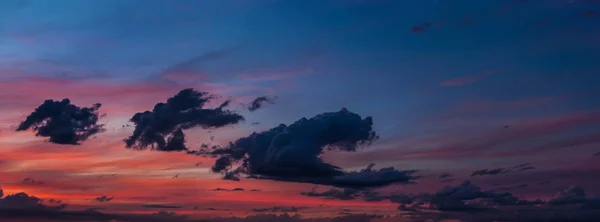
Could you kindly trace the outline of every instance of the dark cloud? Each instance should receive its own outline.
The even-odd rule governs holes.
[[[275,97],[261,96],[256,98],[248,105],[248,110],[251,111],[255,111],[259,109],[266,103],[272,104],[276,103],[274,101]]]
[[[497,188],[492,191],[508,191],[516,189],[525,188],[529,186],[528,184],[521,184],[513,186],[498,188]]]
[[[152,111],[146,111],[141,113],[137,113],[129,120],[135,124],[135,129],[132,135],[125,140],[127,147],[140,150],[147,149],[149,145],[153,150],[164,151],[184,151],[188,150],[185,144],[185,137],[182,130],[196,127],[209,128],[217,128],[238,123],[244,119],[242,116],[231,111],[223,109],[227,102],[216,108],[205,108],[206,103],[216,98],[204,92],[199,92],[189,88],[181,91],[174,96],[168,99],[166,103],[160,103],[156,104]]]
[[[445,174],[440,174],[442,175],[438,176],[438,179],[445,179],[451,177],[452,177],[452,175],[447,173],[443,173]]]
[[[500,174],[509,172],[510,171],[506,168],[497,168],[495,169],[484,169],[475,171],[470,175],[472,176],[476,176],[493,175]]]
[[[277,207],[265,208],[256,208],[251,210],[254,212],[261,212],[261,213],[265,212],[284,213],[297,212],[303,209],[306,209],[306,207],[297,207],[275,206]]]
[[[25,178],[24,180],[23,178],[23,183],[26,184],[34,184],[41,185],[45,183],[42,181],[36,180],[32,178]]]
[[[97,201],[100,202],[108,202],[114,199],[114,197],[101,196],[94,199]]]
[[[183,207],[181,206],[170,205],[154,204],[144,204],[146,205],[142,205],[142,207],[147,208],[151,208],[168,209],[178,209]]]
[[[509,206],[534,205],[544,203],[540,200],[530,201],[520,199],[507,192],[503,193],[499,193],[493,190],[489,191],[482,191],[481,188],[473,184],[469,181],[465,181],[457,186],[448,186],[432,194],[423,194],[415,197],[415,201],[419,205],[425,204],[426,208],[444,211],[483,211],[492,209],[499,206]]]
[[[337,189],[333,188],[323,192],[317,192],[315,187],[314,189],[309,192],[304,192],[300,193],[301,195],[315,197],[321,197],[325,199],[349,200],[352,200],[357,198],[360,194],[360,190],[349,188],[341,189]]]
[[[425,23],[413,26],[414,27],[411,27],[410,31],[414,33],[422,33],[424,32],[432,26],[432,23],[426,22]]]
[[[250,192],[261,192],[262,190],[257,189],[254,189],[250,190]]]
[[[596,152],[598,153],[593,154],[593,156],[600,157],[600,152]]]
[[[345,216],[329,218],[304,218],[300,215],[297,214],[292,216],[286,213],[284,213],[279,215],[275,214],[264,214],[254,215],[243,218],[236,217],[226,218],[217,218],[209,220],[211,222],[264,222],[268,221],[287,222],[369,222],[377,218],[381,218],[381,216],[362,214],[347,215]]]
[[[494,175],[503,174],[516,171],[523,171],[536,169],[529,163],[524,163],[516,166],[504,168],[486,169],[479,170],[475,171],[470,175],[473,176],[477,176]]]
[[[600,209],[600,196],[591,196],[587,194],[583,188],[574,186],[560,192],[546,202],[546,204],[551,205],[564,205],[579,204],[584,206],[582,207]]]
[[[241,191],[245,191],[245,189],[241,188],[235,188],[230,190],[228,189],[221,188],[217,188],[212,191],[224,191],[228,192],[226,191],[232,192]]]
[[[213,172],[222,173],[225,179],[239,180],[238,174],[247,174],[250,178],[330,185],[341,187],[374,187],[388,185],[394,183],[410,183],[414,178],[414,171],[400,171],[390,167],[374,170],[372,164],[360,171],[346,172],[338,167],[326,163],[320,158],[325,149],[352,152],[356,151],[359,146],[368,145],[378,137],[372,128],[373,122],[371,117],[364,118],[345,109],[335,112],[323,113],[309,119],[303,118],[288,126],[283,124],[269,130],[258,133],[253,133],[247,137],[241,138],[224,147],[203,151],[207,154],[217,158],[212,168]],[[232,169],[233,164],[242,163],[239,167]]]
[[[30,209],[37,210],[60,210],[66,207],[66,204],[61,204],[57,206],[49,206],[42,204],[43,200],[38,198],[34,196],[31,196],[25,193],[21,192],[16,194],[8,195],[0,199],[0,209],[27,209],[32,210]],[[4,194],[1,190],[0,194]]]
[[[437,221],[444,220],[477,221],[569,221],[596,221],[600,216],[600,197],[587,194],[581,187],[571,187],[557,194],[546,202],[539,200],[533,201],[521,200],[513,196],[509,193],[501,193],[490,191],[481,191],[478,187],[466,182],[462,184],[454,187],[447,187],[433,194],[423,195],[422,200],[419,200],[419,204],[425,204],[426,208],[440,210],[439,212],[425,211],[421,211],[422,208],[411,206],[411,209],[418,209],[405,216],[409,216],[416,221],[431,220]]]
[[[411,196],[403,194],[396,194],[382,195],[376,192],[369,190],[360,190],[349,188],[341,189],[337,189],[333,188],[323,192],[317,192],[315,187],[309,192],[304,192],[300,195],[315,197],[320,197],[324,199],[349,200],[355,200],[360,199],[369,202],[386,201],[386,200],[394,203],[405,204],[409,204],[413,203],[414,198]]]
[[[91,136],[103,131],[103,125],[97,123],[99,118],[98,110],[102,104],[95,104],[90,107],[79,107],[72,104],[68,98],[60,101],[47,100],[37,108],[23,121],[19,125],[16,130],[21,131],[32,129],[37,132],[35,136],[45,137],[49,137],[49,142],[59,144],[67,144],[76,145],[86,140]]]
[[[88,209],[84,211],[64,211],[68,204],[61,204],[61,201],[55,201],[51,199],[50,203],[57,203],[53,206],[42,204],[43,200],[25,193],[18,193],[10,195],[4,197],[2,189],[0,187],[0,221],[21,221],[21,219],[33,219],[30,221],[44,221],[48,220],[69,221],[118,221],[141,222],[169,222],[186,221],[187,216],[180,215],[170,212],[161,211],[157,213],[144,215],[136,214],[107,214],[99,212],[95,209]]]

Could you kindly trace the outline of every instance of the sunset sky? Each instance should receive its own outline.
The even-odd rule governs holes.
[[[308,218],[339,217],[350,214],[395,216],[410,211],[416,217],[425,211],[447,218],[460,217],[436,205],[434,194],[445,186],[478,188],[483,192],[507,192],[521,200],[542,200],[537,204],[521,204],[554,212],[570,203],[594,206],[586,215],[600,216],[600,191],[600,15],[600,0],[182,0],[4,0],[0,4],[0,184],[5,198],[0,200],[0,219],[5,216],[26,221],[41,221],[46,216],[14,215],[4,209],[31,209],[27,206],[12,206],[8,196],[22,192],[41,199],[31,212],[52,211],[52,218],[62,213],[98,211],[110,215],[140,215],[168,211],[194,219],[288,213]],[[56,143],[31,128],[17,132],[19,125],[48,99],[58,101],[69,98],[70,104],[81,108],[100,103],[97,124],[105,129],[78,141],[78,145]],[[202,144],[233,150],[240,147],[229,143],[282,125],[290,126],[275,138],[257,139],[249,146],[273,152],[279,140],[292,139],[278,151],[277,161],[262,164],[278,170],[280,176],[248,168],[236,173],[240,181],[227,180],[212,168],[217,158],[230,156],[201,149]],[[187,152],[128,148],[124,141],[146,125],[129,122],[135,114],[153,110],[158,103],[164,103],[167,111],[148,114],[157,121],[174,122],[173,128],[159,132],[167,140],[182,128]],[[213,95],[201,109],[219,113],[187,122],[171,112],[177,105],[166,101],[187,88]],[[342,169],[340,178],[300,174],[315,173],[333,165]],[[241,116],[242,120],[219,124],[207,121],[220,115]],[[421,207],[389,197],[401,194],[427,202]],[[232,165],[231,172],[244,161],[264,158],[246,150],[246,156]],[[365,142],[352,153],[335,146]],[[322,157],[306,153],[309,148],[323,149]],[[325,192],[331,189],[355,192],[336,195]],[[379,139],[357,136],[375,131]],[[490,208],[502,210],[505,204],[495,201]],[[254,100],[261,107],[253,111],[248,108]],[[299,171],[281,168],[285,162]],[[368,200],[369,195],[377,195],[381,200]],[[373,170],[359,171],[374,163]],[[585,190],[586,197],[572,188]],[[327,135],[340,143],[328,142]],[[461,204],[471,198],[458,198]]]

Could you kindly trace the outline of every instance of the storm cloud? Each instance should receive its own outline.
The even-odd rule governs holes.
[[[229,101],[227,101],[215,108],[204,108],[206,104],[215,98],[215,96],[189,88],[180,91],[178,94],[168,99],[166,103],[159,103],[155,105],[152,111],[148,111],[137,113],[129,120],[135,124],[135,129],[132,135],[125,140],[127,148],[131,148],[141,150],[151,147],[151,149],[161,151],[186,151],[184,130],[196,127],[209,128],[218,128],[238,123],[244,119],[241,115],[225,109]]]
[[[24,131],[30,129],[36,132],[36,136],[49,138],[49,142],[57,144],[65,144],[76,145],[86,140],[93,135],[104,131],[103,125],[97,123],[99,118],[98,110],[102,105],[98,103],[88,107],[81,107],[71,104],[70,100],[65,98],[61,101],[47,100],[37,108],[20,123],[15,131]]]
[[[372,128],[373,122],[372,117],[362,117],[344,108],[339,111],[319,114],[309,119],[303,118],[289,125],[281,124],[274,128],[239,139],[224,147],[218,147],[210,150],[206,148],[203,152],[218,159],[212,167],[213,172],[222,173],[224,179],[239,180],[239,175],[247,174],[249,178],[330,185],[340,187],[372,187],[383,186],[395,183],[408,183],[414,179],[413,171],[400,171],[391,167],[375,170],[373,164],[359,171],[347,172],[336,166],[324,162],[320,157],[325,150],[335,150],[349,152],[355,152],[359,146],[366,146],[379,137]],[[239,164],[238,168],[232,169],[235,164]]]

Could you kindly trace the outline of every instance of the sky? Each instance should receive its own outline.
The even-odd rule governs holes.
[[[27,221],[60,221],[70,219],[97,221],[166,221],[185,220],[260,221],[264,220],[311,221],[337,217],[349,221],[409,221],[416,218],[468,220],[507,218],[515,220],[514,212],[542,212],[585,222],[600,215],[600,148],[600,66],[595,58],[600,58],[600,1],[588,0],[174,0],[6,0],[0,2],[0,183],[0,218]],[[278,218],[284,213],[302,218]]]

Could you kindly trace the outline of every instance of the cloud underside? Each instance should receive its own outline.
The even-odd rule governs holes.
[[[359,147],[368,145],[378,137],[372,128],[373,122],[371,117],[364,118],[344,108],[339,111],[319,114],[309,119],[303,118],[289,125],[282,124],[269,130],[253,134],[235,141],[224,147],[219,147],[203,150],[202,153],[218,158],[212,168],[213,172],[222,173],[224,179],[239,180],[241,175],[248,175],[249,178],[329,185],[341,187],[372,187],[383,186],[394,183],[408,183],[414,179],[413,171],[401,171],[391,168],[373,169],[373,164],[360,171],[346,172],[336,166],[324,162],[321,158],[321,154],[326,150],[335,150],[349,152],[354,152]]]

